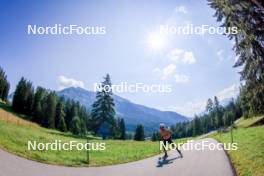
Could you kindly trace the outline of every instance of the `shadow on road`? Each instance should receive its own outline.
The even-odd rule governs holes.
[[[163,167],[163,165],[165,165],[173,163],[173,161],[179,158],[182,158],[179,156],[174,158],[168,159],[164,159],[160,157],[157,163],[157,166],[155,167]]]

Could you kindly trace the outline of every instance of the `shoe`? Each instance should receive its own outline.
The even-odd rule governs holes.
[[[163,157],[163,159],[166,159],[168,156],[166,153]]]
[[[182,152],[180,150],[179,153],[181,157],[182,159],[183,157]]]

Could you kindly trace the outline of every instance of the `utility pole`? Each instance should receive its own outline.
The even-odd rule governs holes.
[[[230,129],[231,137],[231,143],[233,143],[233,135],[234,121],[234,115],[232,112],[231,121],[231,131]]]
[[[87,140],[87,144],[88,148],[86,151],[86,156],[88,167],[90,163],[90,152],[89,154],[90,147],[89,140],[88,136],[86,136]]]
[[[230,130],[231,134],[231,143],[233,143],[233,123],[231,126],[231,132]]]

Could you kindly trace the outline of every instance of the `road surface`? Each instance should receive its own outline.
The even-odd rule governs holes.
[[[210,150],[207,148],[201,151],[197,150],[182,150],[183,154],[183,158],[180,158],[176,151],[171,151],[168,158],[165,160],[158,160],[162,155],[156,156],[142,160],[129,163],[116,165],[112,166],[96,167],[87,168],[83,167],[79,168],[59,166],[50,165],[28,160],[14,155],[0,149],[0,176],[234,176],[234,174],[228,158],[223,150]],[[216,144],[218,142],[213,139],[202,139],[207,140],[209,143]],[[202,140],[194,141],[197,144],[201,144]]]

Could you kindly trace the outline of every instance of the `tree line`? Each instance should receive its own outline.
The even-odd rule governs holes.
[[[240,93],[241,109],[242,107],[244,117],[249,117],[255,114],[264,114],[264,1],[260,0],[242,0],[238,1],[232,0],[208,0],[210,7],[216,11],[214,15],[217,19],[217,21],[222,23],[221,26],[227,28],[232,27],[236,27],[238,32],[236,33],[231,33],[227,35],[230,40],[234,41],[234,46],[233,48],[236,54],[237,58],[236,62],[233,67],[240,67],[242,68],[240,72],[242,84],[241,83]]]
[[[237,33],[230,33],[226,36],[235,43],[233,48],[236,54],[237,58],[236,62],[233,67],[241,67],[240,76],[241,74],[241,83],[239,97],[235,100],[230,101],[228,105],[224,107],[219,104],[217,97],[208,100],[205,112],[203,115],[197,116],[190,122],[184,122],[171,126],[171,130],[173,131],[173,137],[178,138],[199,135],[213,130],[217,130],[231,125],[238,118],[242,116],[245,118],[249,118],[255,115],[264,114],[264,29],[264,1],[254,0],[242,0],[238,1],[232,0],[208,0],[209,6],[215,10],[214,18],[215,16],[218,22],[222,22],[221,26],[227,28],[237,27]],[[152,140],[158,140],[158,134],[156,131],[152,136]]]
[[[102,83],[101,91],[98,91],[96,95],[96,99],[92,105],[91,111],[88,111],[85,106],[80,105],[80,103],[71,99],[66,99],[62,96],[58,96],[55,91],[52,91],[39,86],[35,89],[32,83],[23,77],[19,81],[14,92],[11,106],[13,111],[26,116],[23,117],[46,128],[57,129],[63,132],[70,132],[76,135],[86,135],[89,131],[96,135],[100,135],[104,138],[123,139],[133,139],[139,141],[145,140],[144,128],[141,124],[136,127],[134,135],[130,134],[126,134],[126,128],[124,118],[116,118],[114,106],[115,107],[114,101],[112,97],[112,90],[107,90],[111,84],[110,74],[107,74]],[[10,85],[4,71],[0,66],[0,99],[4,102],[8,102],[8,97]]]
[[[214,97],[214,100],[210,99],[211,98],[208,99],[205,112],[201,115],[195,115],[194,119],[192,121],[188,122],[177,123],[176,125],[171,126],[171,129],[173,133],[173,138],[178,138],[195,136],[207,133],[211,131],[217,130],[221,130],[228,127],[234,123],[234,121],[242,116],[242,110],[240,106],[239,99],[233,100],[233,99],[225,106],[220,105],[217,97]]]
[[[39,86],[35,89],[32,83],[23,77],[22,77],[18,83],[14,92],[11,106],[14,112],[25,115],[26,119],[36,123],[46,128],[57,129],[63,132],[70,132],[76,135],[86,135],[88,132],[105,137],[116,139],[126,139],[126,130],[124,118],[115,118],[114,102],[112,96],[112,92],[98,91],[95,102],[93,103],[91,112],[87,110],[87,108],[78,102],[71,99],[66,99],[62,96],[58,96],[55,91],[52,91]],[[6,74],[1,67],[0,70],[0,99],[7,103],[10,84],[8,83]],[[103,86],[111,84],[110,77],[108,73],[103,82]]]
[[[172,138],[174,139],[188,137],[192,137],[208,133],[209,132],[217,130],[224,130],[224,129],[229,127],[229,126],[233,125],[234,121],[241,117],[243,113],[241,106],[240,97],[239,97],[235,100],[233,99],[225,106],[220,105],[220,104],[217,97],[215,96],[213,100],[210,97],[207,101],[205,112],[200,115],[195,115],[195,116],[191,121],[175,123],[177,124],[170,126],[170,130],[172,131]],[[151,139],[152,141],[156,141],[160,139],[159,134],[159,132],[154,132],[152,135]]]
[[[7,101],[9,90],[10,88],[10,84],[7,80],[7,76],[3,69],[0,66],[0,100],[5,101]]]
[[[15,112],[26,115],[25,117],[29,120],[39,124],[44,127],[53,129],[57,129],[64,132],[69,131],[76,135],[84,135],[88,131],[90,122],[90,115],[87,111],[85,107],[80,105],[79,102],[72,100],[68,99],[66,100],[62,97],[57,96],[56,92],[48,90],[42,87],[37,87],[35,90],[31,82],[22,77],[17,86],[13,95],[12,108]]]

